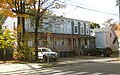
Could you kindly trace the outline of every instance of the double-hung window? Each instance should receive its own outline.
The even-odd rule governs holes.
[[[78,34],[78,26],[76,25],[74,25],[74,34]]]
[[[90,35],[89,34],[90,31],[88,26],[86,26],[86,35]]]
[[[83,34],[84,34],[84,28],[83,24],[80,28],[80,33]]]

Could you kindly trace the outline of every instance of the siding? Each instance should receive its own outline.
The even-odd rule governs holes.
[[[97,32],[96,37],[96,47],[100,47],[104,48],[104,34],[101,32]]]
[[[72,34],[74,34],[74,21],[72,21],[71,24],[72,30]]]
[[[54,21],[52,18],[48,18],[43,20],[42,29],[37,31],[40,32],[49,32],[53,33],[68,34],[72,34],[87,35],[91,35],[89,34],[90,30],[89,23],[90,22],[84,21],[73,19],[71,19],[59,17],[60,18],[54,18]],[[31,20],[26,20],[26,24],[25,27],[26,25],[26,30],[29,32],[34,32],[34,30],[32,26],[31,28],[30,21]],[[77,30],[75,33],[75,25]],[[85,33],[88,32],[88,34]],[[49,27],[50,26],[52,27]]]
[[[67,34],[71,34],[72,33],[71,22],[69,20],[65,20],[64,27],[64,33]]]
[[[82,23],[78,22],[78,34],[80,34],[80,28],[81,24]]]

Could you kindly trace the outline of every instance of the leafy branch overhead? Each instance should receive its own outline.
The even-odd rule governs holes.
[[[16,17],[28,17],[29,15],[34,16],[36,15],[34,14],[39,12],[36,10],[40,9],[39,14],[44,13],[45,15],[48,11],[45,10],[50,10],[54,8],[58,8],[57,9],[61,8],[65,8],[67,6],[65,4],[61,3],[57,0],[0,0],[0,8],[2,8],[1,11],[1,13],[5,15],[5,16]],[[33,10],[35,13],[28,12],[30,11],[28,10]]]
[[[18,18],[18,26],[20,30],[18,31],[16,32],[18,32],[18,36],[17,37],[21,38],[19,39],[18,40],[18,44],[20,48],[21,51],[22,49],[22,48],[20,44],[20,42],[23,42],[20,40],[26,40],[23,38],[25,34],[25,22],[24,18],[27,17],[25,18],[31,17],[29,18],[33,17],[33,24],[32,24],[34,28],[35,36],[34,34],[35,39],[34,37],[35,54],[36,60],[38,59],[38,30],[42,24],[43,16],[47,14],[47,15],[51,13],[48,12],[52,9],[57,8],[55,9],[65,8],[66,6],[66,5],[58,0],[0,0],[0,5],[1,13],[5,15],[5,16],[16,17]],[[23,34],[22,36],[20,35]],[[22,27],[19,27],[20,26]]]

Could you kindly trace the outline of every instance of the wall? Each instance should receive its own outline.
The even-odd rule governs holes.
[[[43,21],[42,27],[43,26],[41,30],[37,30],[40,32],[50,32],[54,33],[69,34],[75,34],[84,35],[88,35],[89,37],[90,33],[90,24],[89,23],[91,22],[79,20],[67,18],[61,17],[47,17],[49,18],[45,18]],[[30,20],[26,20],[26,24],[25,22],[26,25],[25,26],[26,30],[30,32],[34,32],[34,30],[32,26],[30,24]],[[74,31],[77,29],[77,32]],[[48,30],[45,30],[46,29]]]
[[[112,29],[110,31],[104,32],[96,32],[96,47],[100,47],[105,48],[106,47],[110,47],[113,51],[118,49],[118,43],[116,39],[115,43],[113,43],[114,39],[115,41],[116,35]]]
[[[95,39],[96,43],[96,47],[100,47],[104,48],[104,34],[101,32],[96,32],[96,41]]]

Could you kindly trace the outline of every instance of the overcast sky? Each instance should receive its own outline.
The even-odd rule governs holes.
[[[63,15],[64,17],[76,19],[88,21],[99,23],[102,27],[102,25],[106,20],[111,18],[114,19],[115,22],[119,20],[119,15],[118,17],[119,12],[118,10],[118,6],[116,6],[116,0],[59,0],[65,3],[63,4],[66,4],[67,7],[64,9],[57,9],[56,11],[56,9],[52,11],[58,15]],[[16,20],[7,19],[6,23],[5,24],[5,25],[9,25],[8,26],[17,20],[15,19]]]
[[[118,11],[119,13],[118,8],[118,6],[116,6],[116,0],[60,0],[62,1],[68,6],[64,9],[60,9],[56,10],[55,11],[57,15],[62,15],[66,17],[71,18],[83,20],[95,22],[100,24],[100,25],[106,21],[108,19],[113,18],[115,22],[116,21],[117,21],[119,20],[118,13],[119,15]]]

